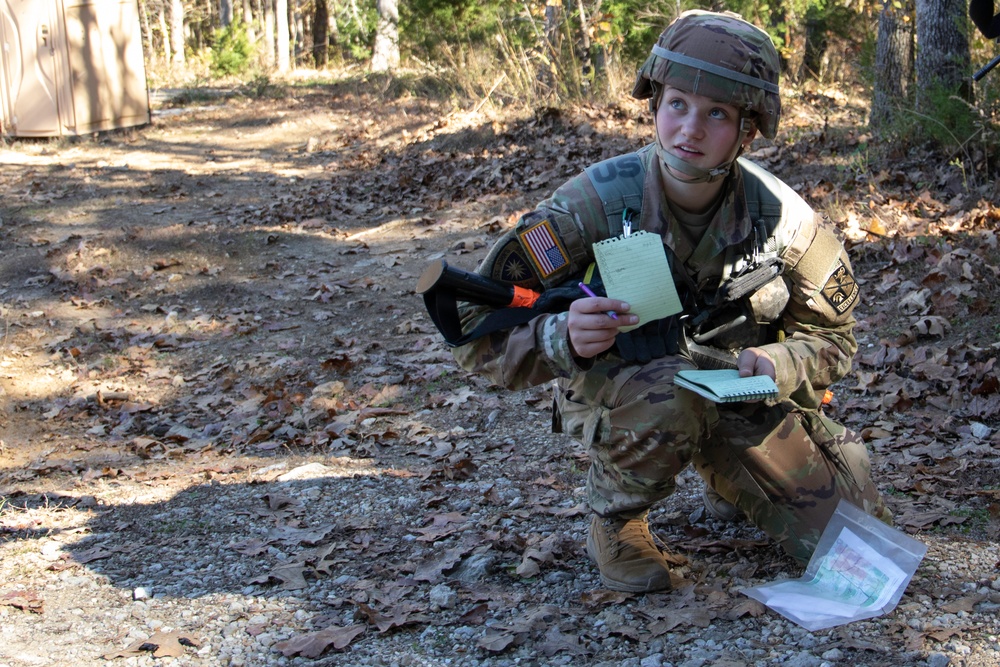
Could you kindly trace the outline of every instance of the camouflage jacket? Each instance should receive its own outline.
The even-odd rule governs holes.
[[[642,163],[641,196],[623,195],[624,203],[639,214],[632,227],[659,234],[668,250],[676,284],[693,286],[687,303],[695,303],[701,295],[696,292],[714,292],[725,277],[750,259],[748,249],[760,234],[762,218],[766,219],[768,239],[753,246],[784,259],[782,278],[789,297],[771,325],[771,338],[758,344],[774,358],[781,399],[789,399],[804,408],[818,408],[825,388],[847,374],[857,345],[852,333],[855,322],[851,313],[858,300],[858,290],[845,249],[836,236],[795,192],[765,170],[741,158],[723,187],[722,200],[704,236],[695,247],[687,238],[667,203],[654,150],[649,146],[638,152],[600,163],[562,185],[497,242],[477,271],[484,275],[544,291],[579,278],[593,260],[592,244],[621,233],[615,228],[614,202],[602,201],[593,182],[596,174],[612,175],[616,167],[623,177],[635,177],[636,159]],[[561,378],[571,380],[588,371],[570,352],[566,312],[542,313],[526,324],[491,334],[453,350],[462,368],[484,374],[500,386],[517,389]],[[461,311],[466,332],[488,314],[485,307],[467,306]],[[526,236],[544,228],[550,245],[527,242]]]

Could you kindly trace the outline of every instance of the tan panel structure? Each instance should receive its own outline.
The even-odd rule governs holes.
[[[37,137],[77,135],[150,123],[150,110],[137,1],[133,0],[0,0],[0,131],[10,136]]]

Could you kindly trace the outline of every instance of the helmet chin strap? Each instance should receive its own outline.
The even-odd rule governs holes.
[[[654,126],[656,134],[656,152],[662,164],[666,167],[665,171],[677,180],[686,183],[714,183],[727,177],[731,170],[732,165],[743,150],[743,143],[750,131],[751,125],[746,117],[741,118],[739,137],[728,159],[718,166],[708,170],[690,164],[665,149],[660,140],[654,117]],[[683,174],[689,178],[682,179],[674,175],[674,170]]]

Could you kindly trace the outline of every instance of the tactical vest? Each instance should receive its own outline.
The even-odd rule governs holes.
[[[780,276],[797,265],[815,236],[815,216],[812,209],[775,176],[748,160],[739,158],[748,215],[753,225],[753,232],[742,246],[728,249],[724,262],[720,290],[715,296],[716,304],[701,304],[703,321],[697,321],[699,313],[690,313],[684,327],[691,337],[690,342],[731,350],[768,342],[781,335],[768,326],[779,318],[789,299],[788,288]],[[610,236],[622,234],[624,217],[632,210],[641,219],[646,166],[652,146],[647,146],[639,151],[600,162],[585,169],[585,173],[600,198]],[[738,283],[744,275],[752,282],[741,289]],[[768,267],[769,272],[756,271],[756,276],[749,275],[754,267]],[[564,238],[567,248],[577,245],[578,240]]]
[[[746,159],[737,158],[743,174],[745,196],[749,216],[754,226],[754,233],[750,241],[754,245],[741,254],[727,259],[723,280],[733,273],[742,270],[747,263],[755,260],[762,261],[781,255],[783,248],[781,244],[782,238],[791,238],[795,234],[775,234],[782,219],[783,203],[778,194],[784,185],[773,175]],[[634,153],[618,156],[587,167],[584,171],[601,200],[611,236],[619,236],[623,230],[623,214],[626,210],[635,211],[641,219],[646,158],[645,154],[654,148],[650,145]],[[798,257],[789,258],[793,266]],[[575,244],[564,238],[568,246]]]

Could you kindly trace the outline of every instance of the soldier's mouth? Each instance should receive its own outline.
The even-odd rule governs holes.
[[[674,148],[679,157],[698,157],[704,155],[701,151],[693,147],[684,145],[675,145]]]

